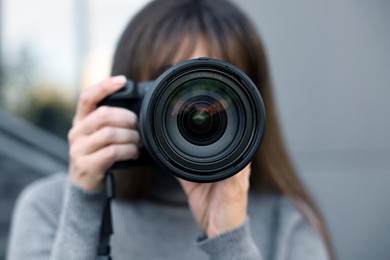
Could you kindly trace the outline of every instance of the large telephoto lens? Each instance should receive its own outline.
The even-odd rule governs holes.
[[[154,160],[165,170],[183,179],[196,182],[213,182],[227,178],[237,173],[249,163],[257,152],[264,134],[265,122],[265,112],[263,102],[260,94],[253,82],[242,71],[230,64],[223,61],[205,58],[199,58],[178,64],[171,68],[160,76],[155,82],[144,98],[140,114],[140,129],[146,148]]]

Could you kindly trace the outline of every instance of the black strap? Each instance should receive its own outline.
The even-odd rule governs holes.
[[[112,260],[110,255],[111,251],[110,242],[110,238],[113,233],[112,217],[111,208],[111,202],[115,195],[114,177],[110,171],[107,172],[105,180],[106,180],[105,186],[106,192],[106,199],[103,211],[101,227],[100,231],[99,244],[97,250],[97,260]]]

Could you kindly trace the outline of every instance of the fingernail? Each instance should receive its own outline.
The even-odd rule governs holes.
[[[117,84],[121,84],[125,83],[127,79],[126,78],[125,76],[121,75],[117,76],[115,76],[111,78],[112,83]]]

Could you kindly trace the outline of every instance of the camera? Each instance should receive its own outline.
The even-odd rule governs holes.
[[[246,74],[233,65],[221,60],[206,58],[198,58],[179,63],[168,69],[155,80],[146,82],[134,82],[129,79],[124,88],[104,99],[99,105],[104,105],[121,107],[134,111],[139,117],[139,129],[144,145],[139,160],[115,162],[114,168],[123,167],[128,167],[134,164],[150,163],[154,161],[164,170],[171,173],[180,178],[195,182],[213,182],[225,179],[239,172],[252,160],[260,146],[265,130],[265,110],[262,98],[256,86]]]

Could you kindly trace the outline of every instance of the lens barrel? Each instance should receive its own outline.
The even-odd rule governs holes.
[[[234,66],[224,61],[206,58],[199,58],[180,63],[172,67],[162,74],[154,83],[143,99],[139,117],[141,135],[146,148],[153,159],[165,170],[183,179],[196,182],[212,182],[225,179],[237,173],[251,161],[259,148],[264,135],[265,125],[265,111],[262,98],[257,88],[247,75]]]

